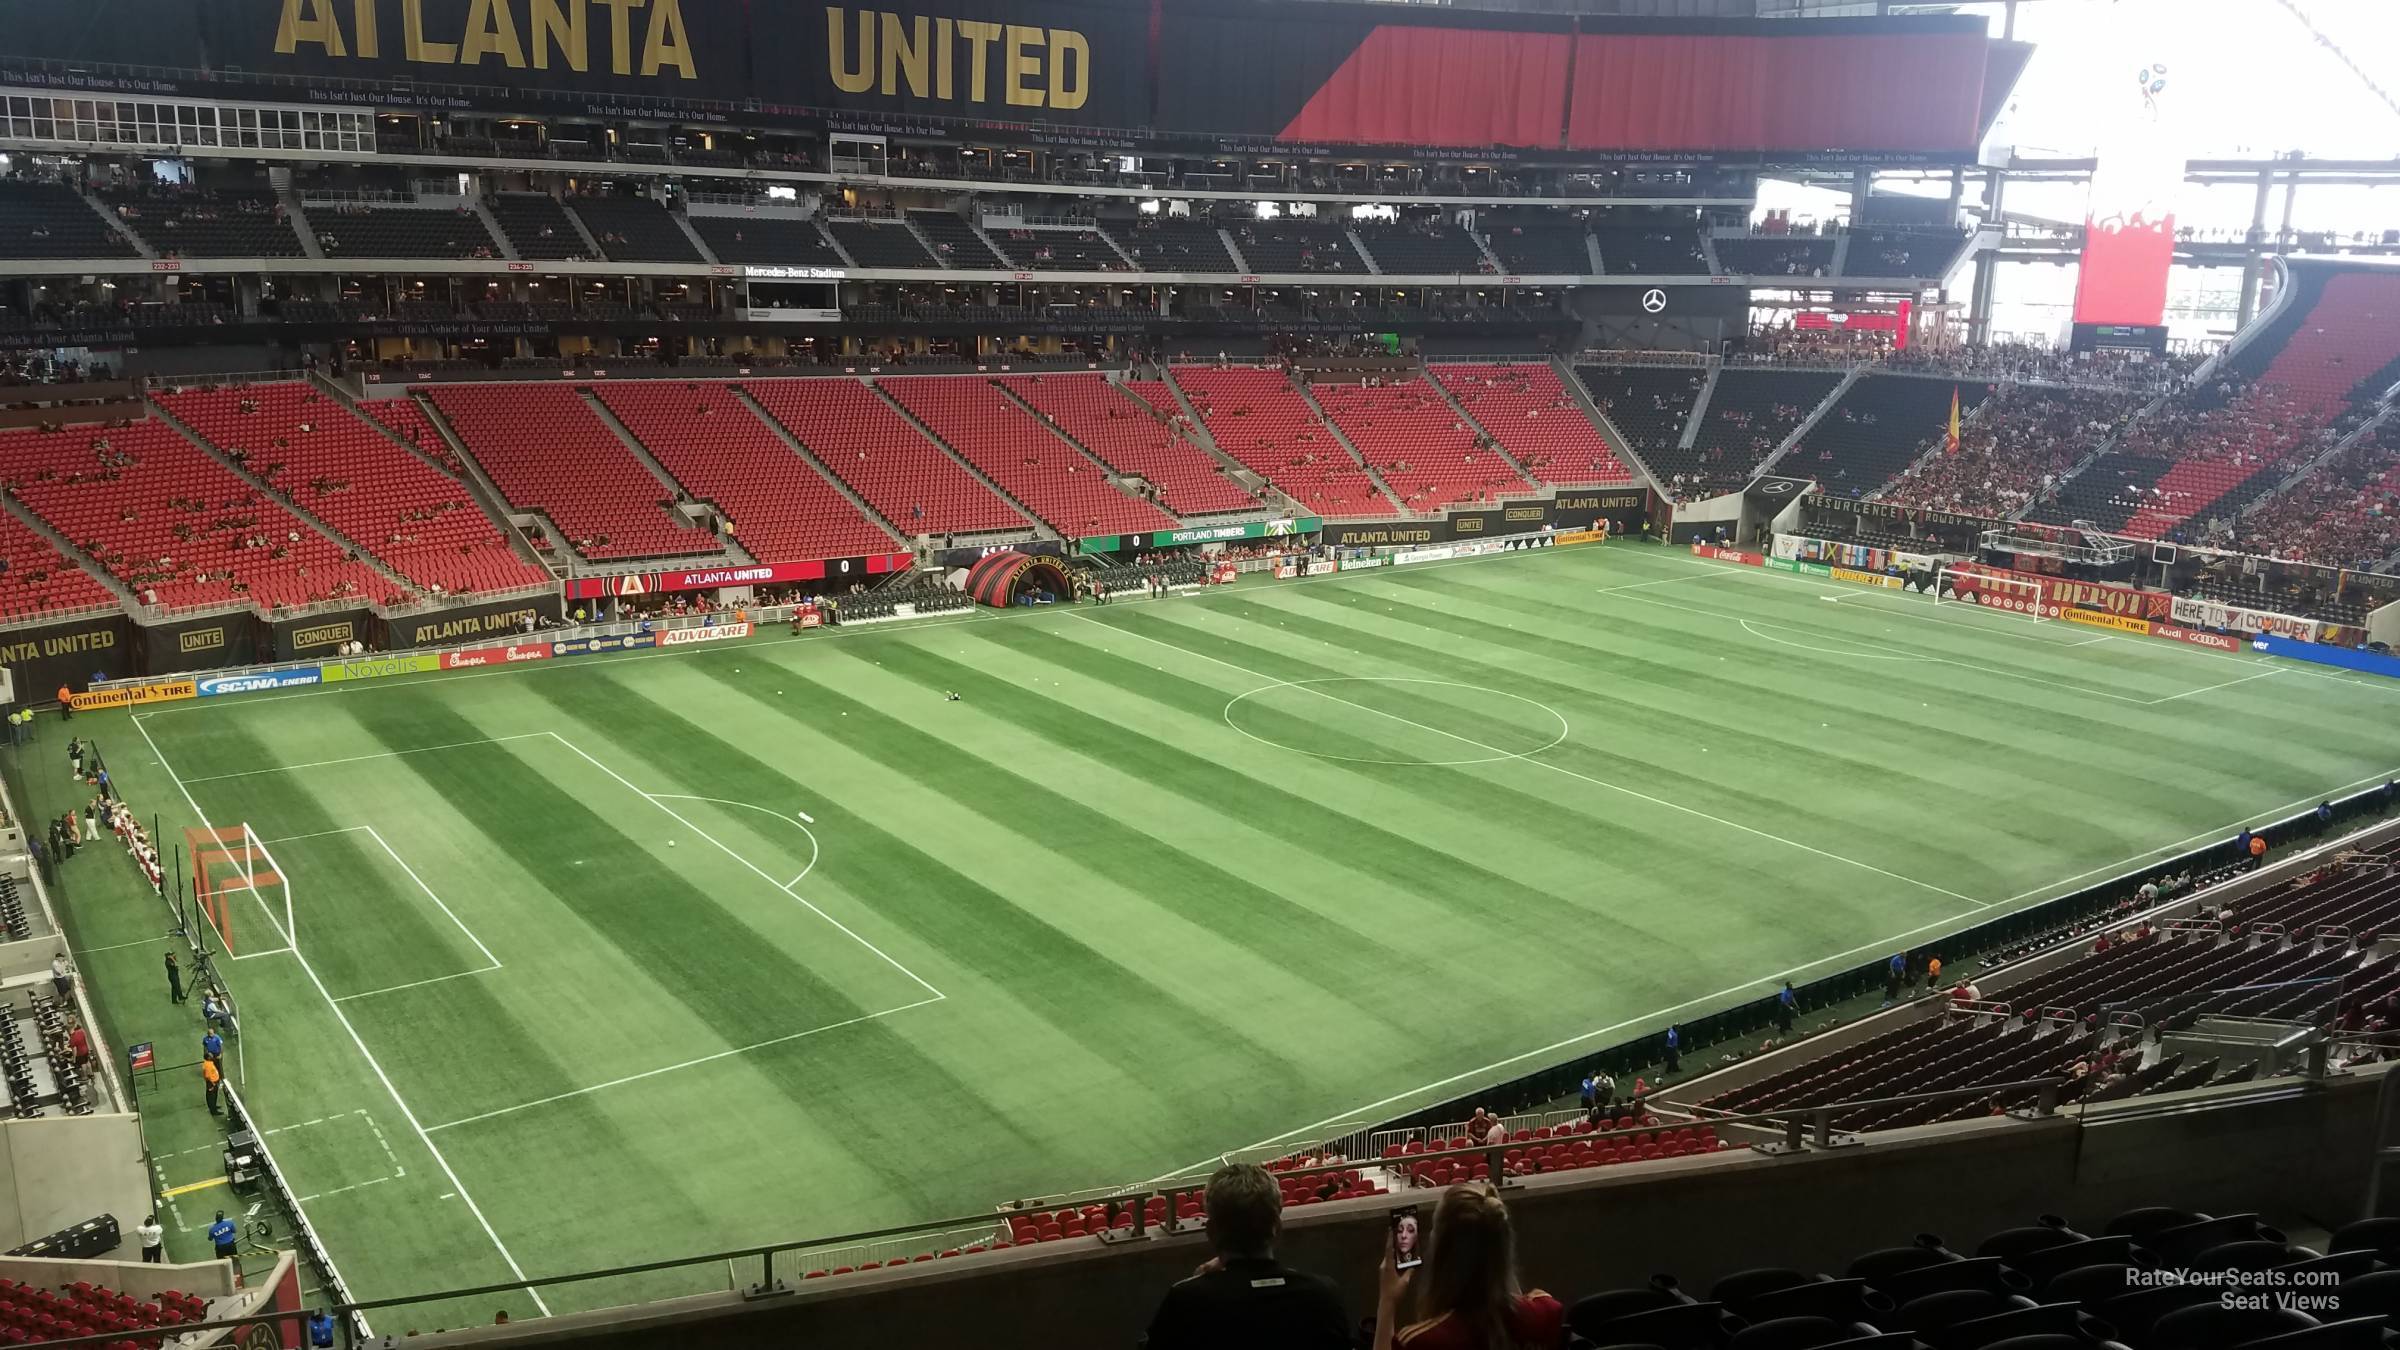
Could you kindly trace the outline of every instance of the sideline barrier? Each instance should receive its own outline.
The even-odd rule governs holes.
[[[1765,565],[1767,560],[1763,555],[1715,545],[1695,542],[1690,545],[1692,556],[1742,564],[1747,566],[1760,567]]]
[[[2400,680],[2400,659],[2372,652],[2263,634],[2252,642],[2253,648],[2270,655],[2338,667]]]
[[[98,687],[73,695],[70,701],[76,712],[192,699],[198,696],[197,683],[192,677],[183,676],[163,680],[126,684],[103,688]]]

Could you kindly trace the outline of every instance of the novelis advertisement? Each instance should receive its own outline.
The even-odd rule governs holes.
[[[323,678],[327,683],[380,678],[404,674],[429,672],[441,669],[440,656],[430,653],[326,663],[322,668]]]

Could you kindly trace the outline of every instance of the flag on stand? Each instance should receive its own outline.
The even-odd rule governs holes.
[[[1954,384],[1952,401],[1950,407],[1947,432],[1946,449],[1947,454],[1955,455],[1960,449],[1961,431],[1960,398],[1958,388]]]

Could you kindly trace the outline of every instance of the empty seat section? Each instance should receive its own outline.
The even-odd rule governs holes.
[[[318,204],[306,207],[307,218],[328,258],[418,258],[441,259],[498,258],[502,252],[479,216],[464,209]]]
[[[1687,484],[1703,470],[1699,457],[1680,448],[1680,440],[1706,378],[1697,366],[1577,366],[1574,371],[1595,405],[1639,457],[1672,486],[1674,478],[1681,475]]]
[[[370,400],[360,405],[371,418],[390,430],[406,443],[434,460],[452,475],[464,479],[467,470],[456,452],[435,426],[421,405],[412,396]]]
[[[729,264],[787,265],[841,267],[848,265],[814,220],[761,216],[692,216],[690,222],[720,261]]]
[[[1938,437],[1945,437],[1954,392],[1963,420],[1990,395],[1991,386],[1979,381],[1956,381],[1893,375],[1867,375],[1853,383],[1781,463],[1794,475],[1814,478],[1824,491],[1843,496],[1864,496],[1890,481]]]
[[[301,257],[302,246],[274,193],[269,189],[200,191],[162,189],[114,191],[103,195],[127,226],[163,255],[190,257]]]
[[[758,418],[728,385],[645,381],[611,384],[597,391],[608,407],[693,496],[716,503],[744,548],[762,562],[791,562],[890,552],[897,547],[891,535],[866,516]]]
[[[1590,256],[1588,235],[1581,225],[1534,223],[1501,223],[1488,228],[1487,241],[1509,275],[1594,275],[1596,270]]]
[[[165,394],[159,399],[169,412],[287,497],[421,588],[455,594],[497,591],[546,583],[550,574],[522,560],[460,482],[425,462],[310,384],[278,383]]]
[[[586,259],[592,251],[561,202],[546,193],[500,193],[487,200],[487,207],[519,258],[546,260]]]
[[[1872,277],[1937,278],[1945,274],[1966,243],[1965,234],[1954,230],[1867,229],[1852,229],[1841,269],[1844,276]]]
[[[1482,274],[1492,269],[1472,236],[1457,227],[1438,225],[1394,224],[1360,228],[1359,236],[1380,272],[1396,274],[1425,275]]]
[[[864,383],[855,379],[752,380],[744,385],[778,422],[872,507],[907,535],[979,533],[1026,530],[1026,518],[946,455]]]
[[[868,268],[935,268],[941,266],[927,251],[914,232],[904,223],[887,220],[831,219],[826,222],[827,230],[857,265]]]
[[[348,598],[387,604],[406,593],[365,563],[345,559],[343,549],[161,421],[143,420],[123,427],[0,432],[0,476],[31,511],[132,589],[138,599],[174,610],[243,604],[269,608]]]
[[[1112,221],[1109,232],[1140,271],[1183,272],[1232,274],[1240,271],[1213,222],[1144,217],[1129,225]]]
[[[1158,490],[1163,504],[1178,516],[1246,510],[1258,507],[1258,500],[1228,477],[1219,461],[1189,441],[1112,381],[1097,373],[1010,377],[1001,382],[1120,474],[1145,480]],[[1150,383],[1172,408],[1172,397],[1158,381]]]
[[[117,231],[109,226],[75,190],[59,184],[18,179],[0,179],[0,256],[23,258],[111,258],[136,256],[137,250]]]
[[[948,445],[1041,519],[1068,537],[1174,529],[1176,522],[1166,512],[1119,489],[1098,465],[1050,432],[1039,418],[982,377],[930,377],[882,379],[883,387]]]
[[[544,512],[577,552],[594,561],[722,553],[721,545],[710,532],[683,523],[671,510],[671,494],[573,388],[554,384],[444,386],[431,390],[431,400],[514,509]]]
[[[1230,228],[1237,246],[1254,273],[1334,273],[1365,274],[1371,270],[1352,246],[1342,225],[1293,220],[1248,221]]]
[[[1232,367],[1175,366],[1170,374],[1188,396],[1219,449],[1268,479],[1311,512],[1334,520],[1398,516],[1398,509],[1280,371]]]
[[[646,197],[612,193],[602,193],[574,197],[569,204],[608,258],[615,261],[703,262],[701,254],[665,207]]]
[[[1037,271],[1128,271],[1128,262],[1096,228],[1075,230],[1023,228],[991,232],[1010,252],[1018,265]]]
[[[1830,275],[1835,265],[1836,239],[1826,236],[1719,236],[1711,243],[1722,271],[1732,275],[1821,277]]]
[[[909,220],[925,238],[931,241],[942,267],[971,269],[1003,269],[1017,266],[1015,262],[993,251],[970,223],[950,211],[909,211]]]
[[[115,606],[114,593],[55,548],[49,539],[0,511],[0,619],[15,620],[70,611],[89,606]]]
[[[1540,483],[1547,485],[1600,485],[1632,482],[1633,474],[1610,450],[1601,434],[1567,390],[1554,369],[1546,364],[1444,364],[1430,366],[1430,372],[1473,418]]]
[[[1594,231],[1605,272],[1610,275],[1631,274],[1654,275],[1706,275],[1709,271],[1696,223],[1676,222],[1643,226],[1623,225],[1598,226]]]
[[[1498,453],[1479,446],[1477,432],[1428,379],[1419,377],[1380,386],[1317,383],[1312,389],[1327,414],[1409,510],[1419,514],[1436,513],[1455,503],[1486,502],[1530,494],[1534,488]]]
[[[1757,468],[1839,384],[1843,376],[1837,371],[1739,370],[1721,370],[1691,448],[1681,455],[1697,483],[1724,490],[1745,484]]]

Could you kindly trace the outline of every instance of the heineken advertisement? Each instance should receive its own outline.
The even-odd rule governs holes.
[[[1307,517],[1186,528],[1148,533],[1086,537],[1079,541],[1078,552],[1085,554],[1103,554],[1152,547],[1164,547],[1317,533],[1322,527],[1321,518]]]

